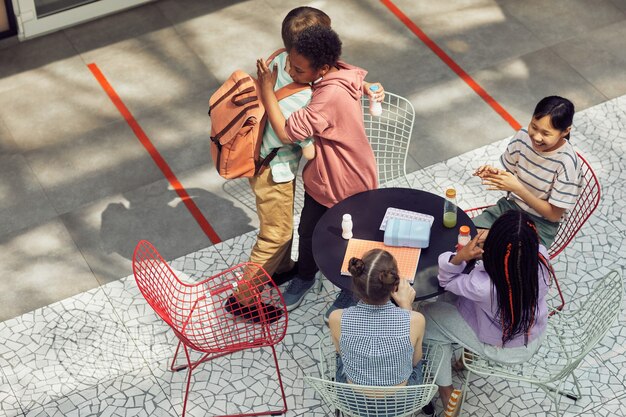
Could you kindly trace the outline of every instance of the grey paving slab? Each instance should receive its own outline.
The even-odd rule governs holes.
[[[10,89],[5,89],[0,97],[0,105],[6,127],[10,132],[20,151],[40,150],[50,146],[67,144],[74,138],[88,133],[93,134],[94,129],[105,126],[113,120],[120,120],[116,111],[87,68],[79,57],[73,56],[60,61],[55,61],[43,67],[26,72],[32,79],[23,82],[10,83]],[[4,82],[14,77],[7,77],[0,82]],[[25,47],[21,44],[15,47]]]
[[[79,135],[71,135],[62,143],[40,147],[25,154],[25,158],[44,189],[57,212],[61,214],[71,211],[85,204],[116,193],[128,191],[163,178],[162,174],[126,123],[119,119],[115,122]]]
[[[609,26],[618,22],[623,22],[626,18],[626,13],[610,0],[576,0],[565,2],[544,2],[536,0],[517,2],[513,0],[504,0],[498,2],[506,15],[513,16],[546,45],[553,45],[562,41],[584,35],[600,27]]]
[[[41,86],[42,79],[61,77],[62,69],[68,69],[68,63],[74,63],[76,51],[61,31],[34,39],[26,43],[15,42],[8,44],[4,44],[0,51],[0,89],[3,93],[16,87],[25,87],[29,85]],[[41,98],[41,94],[30,97]],[[69,78],[72,73],[63,75]]]
[[[611,0],[612,3],[617,7],[624,12],[626,12],[626,2],[623,0]]]
[[[131,273],[131,260],[135,246],[139,240],[145,239],[153,243],[167,260],[171,260],[189,253],[194,253],[213,244],[179,196],[164,179],[124,193],[105,198],[64,215],[61,218],[99,282],[104,283],[116,280]],[[213,192],[207,191],[206,187],[194,187],[194,181],[187,181],[191,175],[203,176],[195,172],[188,172],[189,176],[183,175],[180,179],[192,201],[200,210],[206,218],[227,218],[228,222],[222,222],[211,224],[219,237],[226,240],[236,234],[249,231],[253,228],[247,225],[248,217],[242,210],[235,207],[232,202]]]
[[[3,196],[0,200],[0,236],[54,218],[57,214],[35,175],[21,154],[0,154],[0,189]]]
[[[18,152],[19,149],[17,144],[14,140],[2,117],[0,117],[0,153],[7,155],[12,154]]]
[[[456,79],[427,89],[409,96],[415,107],[416,115],[413,137],[409,149],[409,153],[420,166],[426,167],[492,142],[505,136],[510,135],[513,131],[510,125],[496,113],[461,80]],[[458,111],[462,107],[464,111]]]
[[[154,105],[176,108],[191,97],[207,93],[209,89],[217,87],[216,81],[195,53],[153,4],[148,7],[133,9],[117,15],[92,22],[66,30],[67,36],[78,51],[85,64],[95,63],[136,118]],[[129,27],[130,22],[137,22],[130,31],[124,29]]]
[[[409,0],[395,2],[401,10],[409,17],[441,48],[458,64],[467,72],[484,68],[505,60],[544,48],[544,44],[516,18],[505,13],[499,4],[491,2],[487,4],[481,2],[465,7],[465,4],[435,14],[423,15],[416,13],[416,7]]]
[[[280,26],[283,16],[275,13],[268,13],[268,7],[265,1],[245,2],[219,2],[214,5],[202,5],[197,2],[192,2],[189,9],[172,1],[167,1],[157,5],[165,16],[170,16],[175,23],[176,30],[185,42],[197,55],[209,71],[217,80],[224,80],[236,69],[242,69],[248,72],[254,72],[256,59],[281,47]],[[223,48],[232,43],[233,39],[237,39],[236,47]],[[209,13],[217,7],[221,7],[219,13]]]
[[[523,126],[527,126],[537,102],[545,96],[558,95],[570,99],[575,105],[577,110],[585,109],[605,101],[607,97],[598,90],[593,82],[583,76],[565,60],[558,55],[556,49],[548,48],[539,50],[511,59],[470,74],[499,103]]]
[[[607,97],[614,98],[626,94],[626,73],[615,69],[626,67],[626,52],[621,41],[626,35],[626,18],[614,24],[591,31],[574,39],[568,40],[558,44],[551,48],[563,59]]]
[[[160,106],[143,111],[136,119],[151,142],[165,160],[175,175],[180,175],[189,170],[196,168],[206,168],[213,167],[210,149],[210,119],[208,115],[208,101],[211,89],[207,81],[193,86],[197,94],[184,93],[166,105],[166,111]]]
[[[243,208],[241,204],[236,202],[233,197],[223,192],[222,187],[225,181],[221,178],[210,163],[179,174],[178,177],[192,197],[202,212],[222,241],[226,241],[236,236],[249,232],[257,227],[258,221],[255,214]]]
[[[56,218],[0,236],[0,250],[2,257],[0,264],[0,273],[3,278],[0,282],[0,320],[5,320],[93,288],[98,285],[89,267],[59,219]]]
[[[152,44],[161,44],[171,42],[171,21],[164,17],[154,2],[142,6],[122,11],[113,15],[107,16],[75,26],[64,29],[63,31],[68,40],[79,54],[99,53],[103,55],[123,52],[125,47],[130,47],[131,50],[137,46]]]

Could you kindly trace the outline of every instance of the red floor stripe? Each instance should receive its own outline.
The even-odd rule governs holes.
[[[401,21],[427,46],[464,81],[515,130],[519,130],[522,126],[516,120],[467,73],[448,55],[413,22],[390,0],[379,0]]]
[[[201,212],[198,207],[177,178],[165,160],[152,143],[141,127],[99,69],[96,64],[92,63],[87,66],[133,131],[140,142],[148,152],[157,166],[162,172],[170,184],[179,196],[201,228],[213,244],[221,242],[220,238]]]

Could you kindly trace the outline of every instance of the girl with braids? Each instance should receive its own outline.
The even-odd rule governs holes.
[[[415,295],[415,291],[406,280],[399,278],[397,263],[389,252],[379,249],[374,249],[364,254],[363,259],[351,258],[349,262],[349,272],[351,273],[353,290],[360,300],[356,306],[335,310],[330,314],[329,325],[333,342],[337,351],[337,381],[362,385],[389,386],[418,385],[422,380],[422,342],[425,326],[424,315],[411,310]],[[392,297],[398,307],[390,301]]]
[[[500,362],[509,363],[521,363],[529,359],[541,344],[547,321],[546,296],[554,273],[548,261],[547,249],[540,244],[536,227],[527,213],[516,210],[510,210],[501,215],[493,224],[485,240],[483,249],[477,246],[480,233],[457,253],[447,252],[439,256],[439,284],[449,292],[448,300],[435,302],[424,306],[422,310],[427,322],[425,338],[443,345],[444,351],[443,365],[436,380],[443,406],[448,409],[446,415],[454,416],[459,402],[460,391],[453,389],[451,373],[452,344],[457,344],[466,349]],[[467,263],[482,256],[482,262],[477,262],[475,268],[468,273],[464,273]],[[446,302],[454,297],[455,304]]]

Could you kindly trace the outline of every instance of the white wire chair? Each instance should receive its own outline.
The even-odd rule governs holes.
[[[380,187],[399,186],[411,187],[406,175],[406,162],[415,116],[415,109],[409,100],[393,93],[385,92],[385,97],[382,103],[383,112],[381,116],[372,116],[369,112],[369,98],[364,95],[362,99],[362,103],[366,133],[375,155],[378,171],[378,176]]]
[[[323,338],[318,345],[320,360],[319,364],[321,377],[305,376],[303,380],[318,393],[327,404],[334,408],[336,416],[346,415],[356,417],[398,417],[411,415],[420,410],[430,402],[437,390],[437,386],[434,382],[440,368],[442,359],[442,347],[435,344],[423,344],[423,351],[424,364],[423,369],[423,385],[410,385],[399,387],[388,387],[368,386],[335,382],[336,368],[336,353],[335,348],[330,338]]]
[[[560,416],[559,404],[562,394],[576,401],[582,397],[580,385],[574,373],[580,363],[605,335],[620,312],[623,295],[623,281],[618,271],[612,271],[595,283],[592,293],[588,295],[577,310],[564,312],[556,310],[549,320],[544,340],[539,349],[528,362],[517,365],[509,365],[492,361],[466,350],[463,355],[463,362],[467,370],[463,391],[465,396],[472,373],[485,377],[492,376],[510,380],[523,381],[540,387],[555,405],[555,416]],[[575,392],[563,391],[564,384],[571,375]]]

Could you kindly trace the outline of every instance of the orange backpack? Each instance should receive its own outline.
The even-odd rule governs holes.
[[[244,177],[252,177],[262,172],[269,164],[280,148],[273,149],[271,153],[264,158],[260,159],[260,150],[266,119],[265,110],[257,93],[258,84],[256,80],[242,70],[236,70],[210,98],[209,103],[209,115],[211,119],[211,153],[214,164],[220,176],[229,179]],[[278,100],[282,99],[310,87],[302,84],[290,83],[275,92]],[[283,50],[278,50],[267,61],[269,62]]]

